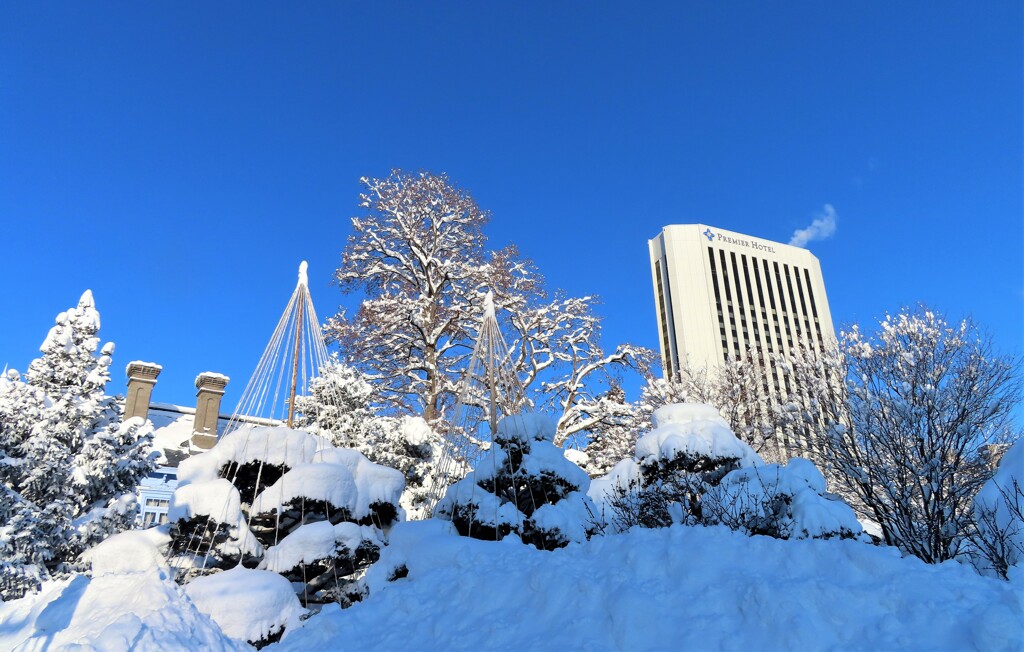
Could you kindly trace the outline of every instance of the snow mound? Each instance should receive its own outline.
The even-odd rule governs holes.
[[[167,565],[164,555],[160,550],[168,545],[170,538],[165,528],[152,528],[144,530],[127,531],[110,537],[89,550],[83,555],[83,559],[91,564],[93,578],[105,575],[135,572],[149,572],[155,570],[167,571]]]
[[[664,406],[656,410],[652,417],[655,428],[638,439],[636,446],[636,459],[643,463],[652,463],[660,460],[669,461],[679,456],[737,459],[740,468],[764,463],[751,447],[737,438],[716,408],[706,404],[684,403]]]
[[[118,573],[108,564],[104,573],[91,579],[81,574],[58,581],[45,583],[40,593],[7,603],[0,602],[0,649],[21,652],[40,650],[155,650],[174,652],[209,651],[239,651],[251,649],[229,638],[214,621],[200,612],[179,587],[158,569]],[[115,546],[108,548],[102,557],[118,548],[125,550],[132,547],[123,539]],[[136,551],[129,554],[136,561],[145,556]]]
[[[839,498],[827,493],[825,479],[813,463],[803,458],[793,458],[785,465],[768,465],[737,469],[726,475],[718,486],[709,489],[702,499],[703,512],[710,522],[719,523],[754,534],[763,534],[786,539],[821,538],[836,536],[851,538],[861,535],[863,531],[853,509]]]
[[[635,530],[548,552],[502,541],[492,542],[454,536],[451,523],[431,520],[396,525],[378,563],[366,573],[371,597],[343,611],[330,605],[277,645],[279,650],[357,649],[362,650],[447,649],[474,650],[837,650],[1021,650],[1024,619],[1020,602],[1008,583],[982,577],[962,564],[927,565],[915,558],[902,558],[897,550],[846,540],[784,540],[748,536],[720,527],[676,527]],[[401,566],[408,572],[403,579],[393,579]]]
[[[282,629],[295,627],[304,612],[289,581],[274,572],[247,569],[241,566],[223,572],[195,579],[184,589],[201,612],[210,616],[220,627],[227,636],[237,640],[255,642],[278,635]]]

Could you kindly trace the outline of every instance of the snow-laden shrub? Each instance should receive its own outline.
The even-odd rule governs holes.
[[[615,530],[622,530],[637,525],[645,527],[663,527],[679,522],[694,523],[701,522],[701,500],[704,493],[731,471],[764,463],[748,445],[737,438],[716,409],[704,403],[668,404],[657,409],[651,417],[655,427],[637,440],[635,460],[618,464],[610,474],[597,482],[598,490],[591,495],[604,504],[603,514]]]
[[[592,482],[590,496],[600,505],[603,517],[614,531],[623,531],[635,526],[664,527],[675,523],[698,524],[722,524],[736,530],[782,538],[803,538],[856,537],[862,535],[862,529],[852,509],[839,498],[827,493],[824,477],[811,461],[796,458],[783,465],[767,465],[748,445],[737,438],[715,408],[702,404],[674,404],[661,407],[653,415],[655,428],[638,439],[635,458],[622,460],[604,477]]]
[[[452,522],[460,534],[478,539],[497,540],[513,534],[540,549],[551,550],[584,540],[592,533],[593,504],[586,494],[590,484],[589,475],[563,456],[562,450],[554,445],[555,423],[543,415],[528,413],[505,417],[498,424],[492,445],[473,471],[449,488],[435,510],[435,516]]]
[[[1004,452],[995,475],[985,483],[975,498],[973,506],[976,531],[973,539],[980,559],[974,563],[984,573],[1007,578],[1011,568],[1024,564],[1024,439],[1020,439]]]
[[[248,642],[258,649],[280,640],[286,627],[297,625],[299,618],[305,611],[300,604],[289,582],[277,573],[248,569],[240,566],[215,575],[198,578],[185,587],[186,592],[201,612],[209,615],[221,628],[227,636]]]
[[[403,516],[398,502],[405,485],[402,473],[371,462],[357,450],[332,448],[323,438],[284,427],[249,426],[224,436],[210,451],[184,461],[179,470],[181,482],[172,499],[169,516],[176,567],[188,569],[183,578],[230,568],[238,564],[272,570],[290,580],[304,604],[337,601],[346,605],[364,595],[358,577],[378,557],[386,529]]]
[[[725,476],[717,486],[709,488],[702,498],[702,521],[707,524],[722,524],[736,530],[784,539],[826,538],[854,538],[864,534],[852,508],[836,496],[827,493],[825,478],[811,461],[794,457],[785,465],[762,465],[734,470]]]

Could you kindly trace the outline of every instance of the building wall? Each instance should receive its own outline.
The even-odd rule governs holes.
[[[790,392],[789,381],[773,360],[780,354],[786,358],[795,347],[803,345],[819,351],[836,340],[819,261],[808,250],[700,224],[666,226],[649,244],[656,313],[665,377],[677,374],[683,368],[711,370],[729,359],[747,359],[750,352],[769,372],[768,393],[782,399]]]

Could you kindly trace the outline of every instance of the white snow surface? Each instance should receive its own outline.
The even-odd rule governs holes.
[[[526,442],[531,441],[553,441],[556,430],[556,423],[550,416],[539,412],[525,412],[518,414],[512,414],[501,419],[497,425],[497,430],[507,439],[515,439]]]
[[[171,581],[162,565],[147,566],[161,556],[156,547],[160,538],[153,528],[148,536],[141,532],[127,532],[108,539],[93,551],[94,578],[79,574],[60,580],[45,583],[39,593],[6,603],[0,602],[0,650],[23,651],[66,650],[90,650],[233,651],[251,649],[225,635],[215,622],[199,611],[181,588]]]
[[[640,464],[633,459],[627,458],[617,463],[605,476],[591,480],[588,496],[599,506],[606,506],[611,500],[617,490],[628,490],[632,487],[638,486],[642,478],[642,470]]]
[[[290,583],[281,575],[269,571],[248,569],[240,566],[223,572],[195,579],[185,587],[186,592],[201,612],[208,614],[230,638],[245,641],[255,641],[278,632],[282,627],[289,628],[297,626],[300,616],[306,612],[301,606]]]
[[[300,430],[290,429],[285,426],[266,426],[246,424],[220,438],[215,446],[209,451],[182,461],[178,471],[179,485],[217,478],[221,467],[231,462],[242,464],[261,460],[268,465],[294,467],[312,460],[317,451],[329,445],[323,439]]]
[[[751,447],[737,438],[716,408],[705,404],[685,403],[667,405],[655,410],[652,418],[655,428],[638,439],[636,446],[636,459],[642,462],[649,459],[668,460],[682,453],[712,457],[737,457],[742,468],[764,463]]]
[[[154,527],[144,530],[129,530],[108,538],[84,553],[83,559],[91,564],[93,578],[106,575],[157,570],[166,571],[168,567],[161,549],[170,543],[170,537],[165,528]]]
[[[745,536],[722,527],[704,528],[680,526],[654,530],[637,529],[546,553],[512,539],[492,543],[453,535],[452,525],[437,519],[399,524],[392,531],[389,546],[366,576],[371,597],[343,611],[332,605],[287,634],[277,650],[355,649],[366,650],[823,650],[1021,650],[1024,619],[1019,591],[1010,584],[977,575],[971,568],[955,562],[931,567],[914,558],[901,558],[897,550],[849,540],[784,540]],[[392,582],[385,581],[400,564],[408,568],[408,577]]]

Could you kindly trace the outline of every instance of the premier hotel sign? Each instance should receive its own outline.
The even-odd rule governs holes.
[[[710,241],[717,241],[722,243],[745,247],[755,250],[774,254],[776,252],[773,246],[762,244],[755,240],[733,237],[719,233],[713,232],[709,227],[702,233]]]

